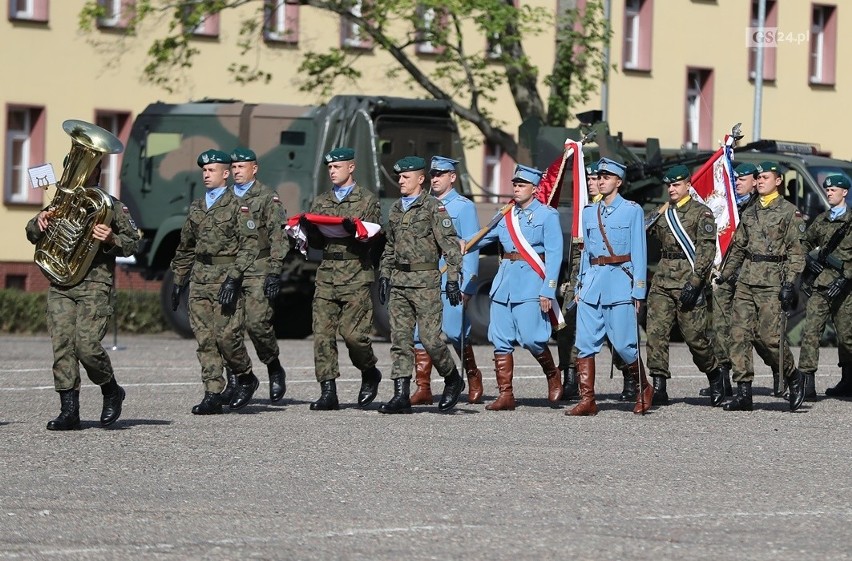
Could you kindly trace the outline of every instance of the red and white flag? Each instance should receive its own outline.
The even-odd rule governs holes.
[[[565,169],[570,158],[572,164],[571,170],[573,191],[573,205],[572,238],[577,239],[582,239],[582,210],[588,202],[588,193],[582,144],[578,141],[567,139],[565,143],[565,150],[562,156],[558,157],[547,169],[539,185],[536,196],[539,201],[550,206],[557,207],[565,175]]]
[[[733,175],[733,145],[735,141],[734,137],[726,134],[723,146],[719,148],[707,162],[692,175],[691,182],[693,190],[692,196],[707,206],[713,211],[717,229],[717,248],[715,264],[720,264],[730,245],[739,222],[739,216],[736,204],[735,193],[735,181]]]
[[[315,224],[324,236],[330,238],[342,238],[352,236],[341,226],[344,218],[317,214],[303,213],[289,218],[284,228],[286,233],[296,240],[296,247],[303,255],[307,255],[307,236],[299,224],[301,217],[306,217],[311,223]],[[355,238],[359,241],[365,242],[374,237],[382,229],[379,224],[363,221],[358,218],[351,218],[356,228]]]

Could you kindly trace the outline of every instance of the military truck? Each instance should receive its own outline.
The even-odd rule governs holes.
[[[336,96],[323,106],[309,106],[249,103],[237,100],[207,100],[181,104],[152,103],[135,119],[126,148],[121,173],[121,197],[130,209],[144,235],[142,247],[137,254],[135,268],[148,279],[162,279],[161,305],[164,315],[179,334],[191,336],[185,301],[176,313],[171,310],[170,295],[173,277],[168,267],[176,249],[189,204],[205,192],[196,160],[198,153],[211,148],[229,151],[238,146],[248,146],[258,154],[259,180],[277,190],[289,216],[306,211],[315,194],[331,188],[321,155],[336,146],[352,146],[357,152],[356,181],[379,195],[385,216],[392,202],[400,196],[396,179],[389,174],[394,162],[405,155],[445,155],[461,161],[459,191],[469,195],[468,175],[464,167],[464,151],[447,102],[384,97]],[[286,259],[281,293],[276,303],[276,331],[280,337],[305,337],[311,332],[311,301],[319,252],[310,253],[307,260],[294,251]],[[470,311],[476,339],[484,342],[488,323],[487,286],[491,283],[485,282]],[[381,335],[389,332],[386,309],[376,304],[376,329]],[[496,258],[484,258],[481,275],[487,282],[496,272]],[[478,204],[482,223],[492,217],[499,204],[493,203]]]

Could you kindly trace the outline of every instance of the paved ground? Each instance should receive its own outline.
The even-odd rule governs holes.
[[[339,386],[344,408],[338,412],[311,412],[307,406],[319,393],[313,377],[311,341],[281,341],[289,391],[282,405],[270,405],[264,383],[258,400],[240,413],[201,418],[188,413],[202,394],[193,343],[167,335],[118,339],[127,349],[111,352],[119,380],[128,390],[123,418],[111,429],[99,428],[100,392],[88,384],[81,392],[84,431],[52,434],[43,427],[59,408],[50,377],[51,351],[47,337],[0,337],[0,559],[491,559],[654,559],[852,559],[852,402],[823,399],[791,415],[783,402],[768,396],[769,372],[758,368],[756,412],[729,413],[706,406],[696,393],[703,383],[682,346],[672,350],[674,404],[639,418],[614,399],[621,381],[608,379],[609,357],[598,357],[601,414],[593,418],[569,418],[546,405],[544,377],[527,352],[518,353],[515,385],[520,407],[513,413],[486,412],[483,405],[458,407],[453,415],[426,406],[407,416],[385,416],[351,407],[359,383],[353,368],[345,367]],[[824,349],[817,384],[820,393],[839,378],[835,349]],[[496,393],[488,346],[475,351],[486,373],[487,397]],[[389,372],[388,343],[376,345],[382,371]],[[390,397],[393,386],[383,381],[379,401]]]

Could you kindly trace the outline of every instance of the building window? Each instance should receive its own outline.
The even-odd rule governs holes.
[[[192,34],[198,37],[209,37],[214,38],[219,36],[219,21],[220,13],[209,14],[199,13],[197,6],[198,2],[191,2],[183,5],[183,21],[184,25],[191,28]]]
[[[763,81],[774,81],[776,78],[776,65],[777,43],[763,43]],[[766,0],[765,17],[764,28],[777,28],[777,4],[776,0]],[[748,55],[748,75],[750,80],[754,80],[756,76],[756,59],[757,47],[750,47]],[[758,24],[758,0],[751,1],[750,28],[757,28]]]
[[[266,0],[265,5],[265,18],[264,39],[268,42],[277,42],[281,43],[294,44],[298,43],[299,23],[299,5],[293,0]]]
[[[44,163],[45,153],[45,135],[44,108],[12,106],[7,108],[4,165],[6,171],[4,179],[4,203],[9,204],[41,204],[44,190],[31,188],[27,169]]]
[[[500,146],[486,141],[484,147],[483,176],[482,188],[488,196],[489,202],[498,202],[512,195],[511,177],[514,170],[514,163],[510,156],[503,151]]]
[[[837,35],[836,10],[834,6],[822,5],[812,5],[812,14],[810,48],[809,81],[811,84],[830,85],[835,84],[835,68]]]
[[[713,71],[709,69],[695,69],[689,68],[687,72],[685,124],[684,143],[687,148],[700,149],[713,149],[712,135],[713,113]]]
[[[627,70],[644,71],[651,71],[652,17],[653,9],[652,0],[625,0],[625,11],[623,41],[623,68]]]
[[[341,16],[341,46],[345,48],[356,49],[371,49],[373,45],[372,39],[362,29],[355,21],[345,16]],[[356,17],[363,17],[364,0],[357,0],[351,6],[350,13]]]
[[[9,11],[8,16],[10,20],[15,20],[41,22],[48,22],[48,6],[49,8],[48,0],[9,0]]]
[[[135,0],[98,0],[98,4],[103,10],[103,15],[97,21],[99,27],[104,28],[117,28],[122,29],[127,27],[132,16],[135,3]]]
[[[106,111],[96,110],[95,117],[95,124],[113,134],[125,144],[129,136],[129,130],[131,121],[129,112]],[[122,158],[122,154],[106,154],[101,161],[102,165],[101,176],[99,184],[103,190],[116,197],[120,197],[120,174]]]
[[[421,5],[418,8],[419,24],[416,33],[417,37],[416,50],[417,54],[440,54],[444,51],[444,46],[436,46],[428,39],[435,34],[435,30],[440,26],[446,25],[447,21],[446,13],[442,11],[437,12],[435,8],[426,8]]]

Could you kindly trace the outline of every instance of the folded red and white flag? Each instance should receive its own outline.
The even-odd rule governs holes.
[[[337,217],[318,214],[303,213],[289,218],[285,227],[285,233],[296,240],[296,247],[303,255],[307,255],[307,236],[299,224],[302,216],[306,217],[312,224],[316,225],[321,233],[328,238],[342,238],[352,236],[342,227],[343,217]],[[356,227],[355,239],[365,242],[374,237],[382,229],[379,224],[363,221],[358,218],[351,218]]]

